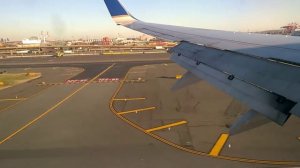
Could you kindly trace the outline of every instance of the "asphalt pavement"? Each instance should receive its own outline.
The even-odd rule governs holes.
[[[210,157],[201,157],[176,149],[149,136],[142,132],[132,128],[129,124],[117,118],[110,107],[111,101],[129,70],[135,67],[151,66],[156,64],[163,65],[169,64],[168,55],[136,55],[130,56],[69,57],[60,59],[52,58],[25,58],[1,60],[0,68],[9,72],[42,72],[42,78],[4,90],[0,92],[0,100],[17,99],[11,102],[0,102],[0,168],[13,168],[17,167],[30,168],[77,167],[138,168],[163,167],[167,168],[196,167],[271,167],[267,165],[236,162]],[[119,96],[123,97],[138,96],[131,93],[149,93],[145,87],[139,91],[138,87],[127,90]],[[137,74],[134,79],[143,78],[140,73],[144,74],[144,77],[152,77],[145,69],[141,68],[133,73]],[[155,90],[154,85],[148,89],[154,94],[162,90]],[[120,79],[116,81],[107,80],[98,82],[102,79]],[[80,81],[76,83],[68,83],[68,80]],[[162,71],[163,77],[167,71]],[[142,84],[139,80],[136,85]]]

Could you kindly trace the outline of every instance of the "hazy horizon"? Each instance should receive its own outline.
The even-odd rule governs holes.
[[[135,16],[140,19],[145,21],[166,24],[183,26],[236,31],[260,31],[264,30],[277,29],[291,22],[300,22],[299,8],[300,4],[300,0],[266,0],[262,1],[258,0],[213,0],[209,1],[201,0],[178,1],[168,0],[159,1],[147,0],[121,0],[125,7]],[[116,25],[110,17],[103,0],[87,0],[83,1],[61,0],[11,0],[9,1],[4,1],[0,7],[0,13],[2,17],[0,24],[0,38],[9,38],[12,40],[20,40],[34,36],[38,36],[41,31],[48,31],[52,40],[87,38],[99,38],[104,36],[115,37],[119,34],[126,37],[135,37],[141,34]]]

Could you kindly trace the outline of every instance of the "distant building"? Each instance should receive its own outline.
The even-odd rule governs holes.
[[[293,23],[289,23],[288,25],[281,27],[283,29],[283,33],[286,34],[292,34],[295,30],[300,28],[300,25],[294,22]]]
[[[79,40],[72,41],[72,45],[85,45],[86,44],[83,39],[79,39]]]
[[[145,34],[144,34],[140,36],[140,40],[143,41],[149,41],[155,38],[155,37]]]
[[[112,40],[114,44],[119,45],[120,44],[124,44],[127,39],[122,37],[118,37],[116,38],[115,38]]]
[[[101,41],[101,45],[104,45],[109,46],[107,45],[112,45],[112,40],[108,37],[103,37]]]
[[[23,47],[24,45],[27,46],[40,46],[42,42],[42,40],[41,40],[37,37],[33,36],[35,37],[29,37],[31,38],[22,40]]]
[[[285,26],[283,26],[279,29],[275,30],[269,30],[257,32],[255,33],[270,34],[275,34],[286,35],[290,35],[297,36],[298,32],[300,28],[300,24],[293,22],[294,23],[290,23]]]
[[[100,39],[87,39],[85,42],[88,44],[99,44],[100,43]]]
[[[292,36],[300,36],[300,27],[299,29],[295,29],[292,34]]]

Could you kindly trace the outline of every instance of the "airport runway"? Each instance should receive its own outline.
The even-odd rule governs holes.
[[[124,78],[128,71],[133,67],[145,65],[170,63],[167,55],[158,58],[143,56],[134,56],[130,57],[122,56],[112,58],[102,57],[81,57],[57,59],[49,58],[19,59],[5,60],[0,63],[0,71],[4,69],[10,72],[26,72],[37,71],[42,72],[43,77],[34,81],[13,87],[0,92],[0,100],[15,99],[15,101],[0,101],[0,168],[7,168],[21,167],[26,168],[37,168],[70,167],[74,168],[91,167],[138,168],[163,167],[167,168],[196,167],[268,167],[267,165],[252,164],[228,161],[206,157],[201,157],[175,149],[136,130],[115,116],[112,112],[109,105],[114,94],[120,86],[120,80]],[[130,96],[128,89],[122,96]],[[77,83],[68,83],[67,80],[78,81]],[[114,81],[108,79],[120,79]]]

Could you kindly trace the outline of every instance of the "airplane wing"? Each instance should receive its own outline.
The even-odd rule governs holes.
[[[300,117],[300,48],[300,37],[276,35],[267,35],[250,33],[234,32],[183,27],[149,23],[141,21],[132,16],[122,5],[118,0],[104,0],[113,19],[117,24],[147,34],[166,40],[179,42],[179,45],[171,49],[172,56],[171,59],[189,71],[173,88],[181,88],[186,85],[196,82],[200,79],[208,81],[209,83],[248,105],[251,109],[248,113],[240,117],[237,122],[232,125],[231,132],[233,134],[244,124],[249,123],[256,115],[262,115],[280,125],[284,125],[292,114]],[[195,81],[195,77],[200,78]]]

